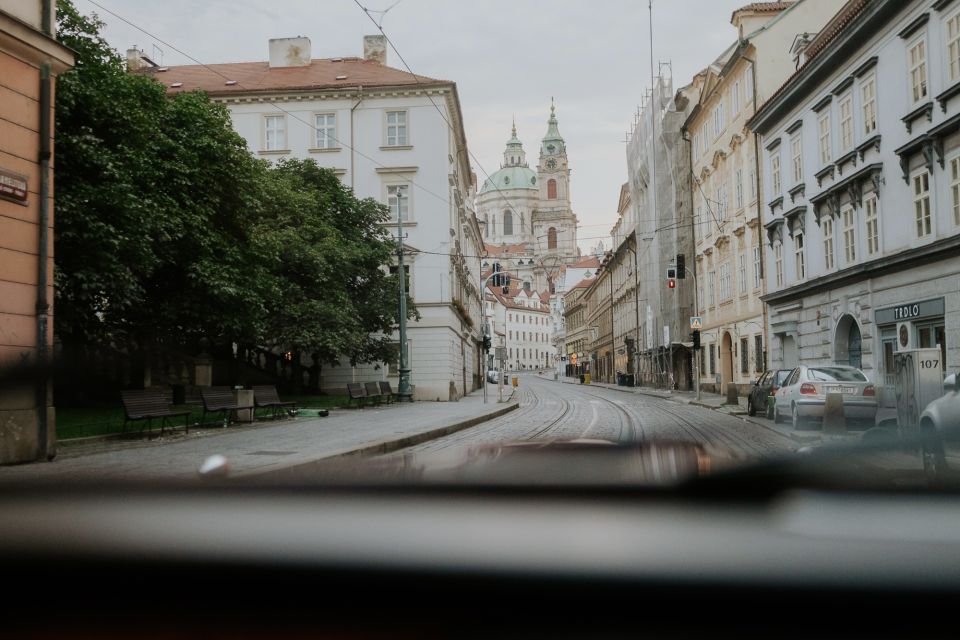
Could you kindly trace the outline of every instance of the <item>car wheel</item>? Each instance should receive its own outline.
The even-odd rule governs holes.
[[[929,482],[934,485],[942,483],[946,477],[948,470],[945,453],[942,441],[937,433],[931,428],[922,430],[921,437],[921,456],[924,473]]]
[[[756,410],[753,403],[752,397],[748,397],[748,415],[751,416],[755,416],[756,414]]]
[[[799,430],[804,428],[807,423],[806,419],[800,414],[797,404],[793,404],[791,409],[792,425],[795,430]]]

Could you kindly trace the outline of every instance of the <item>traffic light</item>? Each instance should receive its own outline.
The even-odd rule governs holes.
[[[673,278],[669,278],[667,283],[669,289],[675,289],[676,287],[676,280]]]
[[[676,267],[677,273],[676,277],[679,279],[685,278],[685,255],[681,253],[676,255]]]
[[[672,266],[668,266],[667,271],[667,278],[670,279],[674,279],[677,277],[676,272],[677,274],[676,268]]]
[[[692,330],[692,341],[694,350],[698,350],[701,348],[700,337],[700,330]]]
[[[504,274],[500,276],[501,280],[502,288],[502,292],[505,296],[509,294],[510,282],[510,278],[509,274]]]
[[[488,335],[484,335],[483,340],[483,348],[485,352],[489,352],[491,348],[492,344],[491,337]]]

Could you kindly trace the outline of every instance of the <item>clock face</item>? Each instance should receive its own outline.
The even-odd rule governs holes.
[[[546,163],[547,168],[552,169],[556,168],[556,161],[553,159],[549,159]]]

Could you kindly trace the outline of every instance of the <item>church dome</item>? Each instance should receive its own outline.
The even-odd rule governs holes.
[[[500,190],[517,189],[527,189],[538,190],[537,173],[528,167],[524,166],[506,166],[493,173],[483,184],[480,193],[485,193],[496,189]]]

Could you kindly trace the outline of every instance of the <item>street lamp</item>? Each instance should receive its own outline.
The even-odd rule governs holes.
[[[481,277],[480,288],[484,314],[485,336],[490,336],[490,330],[486,308],[486,302],[483,298],[488,284],[488,281],[498,276],[510,276],[509,271],[495,271],[485,278]],[[503,380],[503,372],[502,359],[497,359],[500,364],[498,378],[499,401],[502,402]],[[488,402],[487,396],[486,377],[486,370],[484,370],[484,378],[483,382],[484,394],[484,403]],[[486,368],[486,363],[483,364]]]

